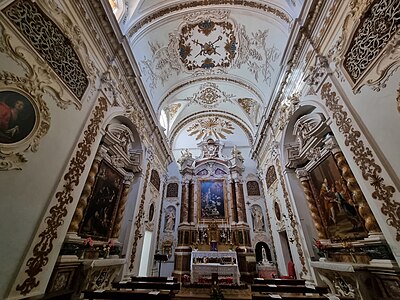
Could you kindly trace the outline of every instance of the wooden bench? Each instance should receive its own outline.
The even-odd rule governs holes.
[[[315,295],[286,295],[278,294],[280,297],[279,299],[288,300],[292,300],[311,299],[319,299],[328,300],[327,296]],[[252,295],[252,300],[260,300],[277,299],[277,294],[271,294],[267,295],[260,294],[258,295]],[[341,296],[337,298],[341,299],[339,300],[354,300],[354,298],[344,297]]]
[[[146,277],[142,276],[132,276],[131,279],[132,282],[176,282],[174,283],[178,282],[176,277],[166,277],[150,276]]]
[[[176,290],[180,290],[180,283],[174,282],[153,282],[139,281],[131,282],[133,281],[129,281],[125,282],[116,282],[112,283],[112,287],[118,290],[125,289],[136,290],[140,289],[151,290],[167,290],[171,292],[175,291]]]
[[[310,288],[303,285],[285,285],[265,284],[254,284],[251,286],[252,292],[269,293],[279,294],[282,293],[289,293],[304,294],[309,293],[323,295],[323,294],[327,294],[329,291],[327,287],[320,287]]]
[[[149,291],[132,291],[124,290],[126,291],[109,290],[104,291],[83,291],[84,299],[94,300],[95,299],[108,299],[129,300],[140,299],[153,300],[172,299],[174,295],[172,295],[167,291],[159,291],[157,295],[155,292]]]
[[[303,279],[269,279],[255,278],[253,281],[254,284],[266,284],[285,285],[300,285],[304,286],[306,281]]]

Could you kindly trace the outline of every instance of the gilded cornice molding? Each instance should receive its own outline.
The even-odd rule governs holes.
[[[264,3],[254,2],[256,1],[238,0],[199,0],[197,1],[191,1],[186,3],[182,3],[168,7],[165,7],[146,16],[139,20],[132,26],[128,32],[128,37],[131,37],[138,31],[146,25],[151,23],[156,20],[170,14],[179,12],[179,11],[196,8],[219,5],[234,6],[239,6],[256,9],[265,12],[270,13],[274,15],[286,23],[290,24],[292,22],[292,18],[288,14],[282,10]]]

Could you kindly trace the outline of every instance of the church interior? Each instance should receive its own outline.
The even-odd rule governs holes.
[[[0,5],[0,222],[1,226],[0,269],[0,299],[273,299],[400,299],[400,142],[400,3],[396,0],[173,0],[1,0]]]

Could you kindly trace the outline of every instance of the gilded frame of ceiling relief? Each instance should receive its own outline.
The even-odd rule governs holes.
[[[333,56],[337,66],[340,65],[342,70],[352,87],[354,93],[359,93],[361,88],[365,85],[369,86],[375,91],[379,91],[386,87],[386,83],[390,76],[397,70],[400,65],[400,50],[398,46],[400,39],[400,35],[398,31],[400,24],[400,19],[394,17],[400,13],[400,8],[397,3],[397,0],[386,0],[374,1],[370,0],[368,1],[358,1],[351,9],[344,22],[342,29],[342,33],[337,43],[340,50]]]
[[[279,159],[277,159],[276,162],[277,172],[279,175],[279,181],[280,181],[286,206],[288,213],[288,217],[290,221],[290,225],[292,230],[292,232],[296,246],[299,258],[302,265],[302,272],[304,275],[308,274],[308,269],[306,268],[306,264],[304,254],[300,240],[299,232],[297,228],[297,223],[296,218],[293,212],[286,186],[283,175],[282,170]]]
[[[62,31],[41,9],[37,4],[30,1],[23,0],[19,0],[14,2],[2,11],[8,19],[25,38],[40,56],[49,64],[52,69],[75,96],[77,99],[81,99],[89,85],[88,75],[85,71],[71,41],[66,37]]]
[[[65,216],[68,216],[68,207],[74,199],[73,194],[75,188],[80,184],[81,176],[85,169],[85,164],[90,156],[92,151],[91,147],[95,141],[108,108],[107,102],[105,98],[98,98],[98,104],[94,109],[89,123],[85,129],[83,139],[79,142],[74,155],[69,163],[68,171],[63,176],[64,183],[61,189],[55,195],[55,203],[52,207],[48,209],[46,217],[44,219],[46,224],[43,230],[36,236],[32,253],[27,255],[31,257],[25,260],[25,272],[28,276],[23,282],[18,284],[15,288],[17,292],[24,296],[28,294],[36,287],[40,284],[40,280],[36,278],[42,271],[49,261],[49,255],[53,249],[55,240],[59,237],[58,230],[64,223]]]
[[[150,175],[151,167],[151,163],[149,159],[146,166],[146,172],[145,177],[143,183],[143,189],[137,214],[135,218],[135,226],[134,239],[132,245],[131,253],[130,258],[129,270],[132,271],[134,267],[134,263],[137,250],[138,243],[140,239],[141,239],[143,235],[142,232],[143,223],[142,219],[145,217],[144,205],[146,197],[147,188]]]
[[[400,217],[397,213],[400,209],[400,203],[393,198],[396,191],[394,186],[388,184],[381,175],[383,167],[378,164],[374,154],[370,148],[363,141],[361,132],[353,126],[353,121],[345,109],[341,98],[336,92],[332,90],[332,83],[328,82],[322,86],[321,92],[321,96],[327,108],[331,113],[332,117],[345,139],[345,144],[353,154],[353,160],[359,168],[365,181],[367,181],[374,191],[371,196],[382,203],[381,211],[387,218],[386,223],[391,226],[396,230],[396,240],[400,242]]]

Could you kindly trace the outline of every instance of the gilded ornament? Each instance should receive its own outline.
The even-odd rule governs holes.
[[[221,117],[210,117],[201,119],[196,123],[190,126],[187,130],[189,132],[189,136],[196,135],[196,140],[209,136],[213,135],[217,139],[226,139],[225,134],[233,134],[234,129],[233,124],[229,121]]]

